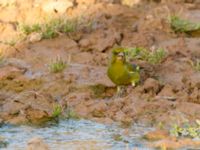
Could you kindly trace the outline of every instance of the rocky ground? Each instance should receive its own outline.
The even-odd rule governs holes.
[[[126,125],[136,121],[155,126],[162,124],[167,128],[174,124],[181,124],[188,121],[193,122],[200,118],[200,73],[193,68],[189,62],[194,59],[200,58],[200,43],[198,35],[189,37],[184,34],[178,34],[174,33],[169,24],[168,17],[173,14],[178,14],[195,22],[200,21],[200,3],[196,0],[177,0],[169,1],[165,0],[152,2],[148,1],[133,1],[123,0],[122,2],[113,0],[77,0],[71,1],[63,0],[58,2],[51,0],[39,1],[41,0],[28,0],[26,4],[20,0],[13,0],[0,2],[0,54],[3,56],[0,64],[0,121],[16,124],[39,123],[50,119],[53,113],[55,106],[61,106],[64,114],[72,112],[78,117],[85,118],[105,123],[111,123],[115,121],[121,122]],[[127,47],[133,47],[138,46],[150,49],[162,47],[167,51],[168,55],[162,63],[153,65],[146,62],[137,61],[135,62],[143,68],[143,73],[141,83],[134,88],[128,87],[126,95],[121,98],[114,98],[115,90],[115,85],[110,81],[106,75],[106,71],[111,50],[116,45]],[[19,23],[31,24],[45,22],[45,18],[50,17],[56,17],[60,16],[69,18],[82,16],[90,25],[72,33],[64,34],[52,39],[45,39],[37,38],[37,34],[33,33],[19,41],[20,34],[17,28]],[[60,73],[51,73],[48,65],[59,56],[68,63],[66,69]],[[14,40],[15,44],[9,43]]]

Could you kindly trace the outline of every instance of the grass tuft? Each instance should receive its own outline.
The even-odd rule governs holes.
[[[17,41],[15,40],[12,40],[4,42],[4,44],[8,45],[12,47],[16,45]]]
[[[141,47],[138,47],[134,48],[126,48],[125,51],[127,60],[129,61],[133,59],[137,59],[146,61],[152,64],[160,64],[167,55],[167,53],[164,49],[160,48],[153,51],[149,51],[146,49]]]
[[[55,61],[52,62],[49,66],[50,71],[54,73],[62,72],[67,66],[67,63],[60,58],[58,56]]]
[[[58,118],[62,113],[62,109],[61,105],[57,105],[59,104],[56,105],[53,107],[52,118]]]
[[[200,120],[196,120],[196,123],[193,125],[192,125],[188,123],[186,123],[183,127],[179,126],[176,124],[174,125],[170,131],[171,135],[178,137],[185,137],[196,138],[200,138]]]
[[[173,16],[171,16],[169,20],[170,22],[171,27],[175,32],[184,33],[188,33],[198,31],[200,30],[200,23],[195,23],[191,22],[188,20],[181,19],[181,18],[175,15]]]
[[[190,61],[190,63],[192,67],[195,71],[200,71],[200,59],[195,60],[197,61]]]
[[[74,110],[69,108],[67,112],[66,117],[68,119],[80,119],[80,118],[76,112]]]
[[[77,30],[81,23],[80,19],[72,19],[68,20],[59,18],[55,18],[53,19],[52,19],[43,24],[38,24],[28,25],[22,24],[24,25],[19,25],[19,29],[23,34],[28,35],[34,32],[42,33],[42,38],[45,39],[51,39],[57,37],[59,34],[64,33],[68,33],[75,32]]]
[[[40,24],[27,25],[23,24],[24,25],[20,25],[19,28],[23,34],[24,33],[26,35],[28,35],[34,32],[41,32],[42,29]]]

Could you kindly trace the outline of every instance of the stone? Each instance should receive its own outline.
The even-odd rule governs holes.
[[[131,7],[140,3],[142,1],[140,0],[121,0],[121,2],[123,5],[127,5],[127,6]]]
[[[103,30],[105,31],[100,30],[96,30],[96,31],[84,36],[80,41],[79,44],[82,51],[89,51],[93,50],[101,52],[106,50],[107,49],[112,47],[115,43],[120,41],[121,40],[121,36],[119,32],[111,30]]]
[[[160,91],[157,97],[161,99],[171,100],[172,101],[176,100],[176,96],[171,85],[167,84],[166,84],[162,90],[161,89],[161,93]]]
[[[163,130],[156,130],[154,131],[148,132],[148,133],[144,135],[144,139],[148,140],[149,141],[155,141],[163,139],[166,139],[169,135],[167,131]]]
[[[159,81],[156,80],[152,78],[148,78],[144,83],[144,86],[143,87],[146,93],[147,91],[147,93],[150,92],[157,93],[159,91],[160,87]]]
[[[198,140],[194,140],[185,138],[181,139],[171,138],[167,138],[169,139],[164,139],[154,143],[153,146],[153,147],[158,148],[173,149],[179,149],[187,146],[193,148],[198,148],[196,147],[200,146],[200,141]]]
[[[42,138],[34,137],[36,138],[32,138],[32,139],[28,141],[26,150],[50,150],[49,146],[45,143],[44,142]]]
[[[10,102],[5,103],[2,107],[2,111],[7,113],[11,115],[14,115],[19,113],[20,111],[21,110],[25,108],[25,105],[23,104],[12,101]]]
[[[7,65],[15,67],[19,69],[23,72],[29,69],[30,67],[30,65],[28,63],[21,59],[14,58],[10,58],[8,59],[7,59],[6,63]]]
[[[12,66],[7,66],[0,68],[0,80],[1,80],[10,76],[15,76],[19,75],[23,73],[22,70],[19,69],[19,68]]]
[[[7,119],[7,121],[8,123],[16,125],[27,124],[29,121],[26,117],[25,115],[19,115],[17,116],[16,116],[10,119]]]
[[[29,35],[29,41],[33,43],[36,42],[40,41],[42,38],[42,34],[40,33],[33,33]]]
[[[90,40],[88,39],[82,39],[79,41],[79,45],[84,48],[88,47],[90,44]]]
[[[48,13],[52,13],[54,12],[62,14],[66,12],[68,8],[69,8],[73,6],[73,2],[72,2],[68,0],[61,0],[57,1],[53,0],[49,0],[51,1],[47,1],[46,3],[43,3],[42,8],[44,12]]]

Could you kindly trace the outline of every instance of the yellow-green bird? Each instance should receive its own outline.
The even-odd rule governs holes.
[[[139,66],[134,65],[126,61],[125,50],[125,49],[120,47],[118,48],[114,48],[112,51],[112,55],[111,60],[108,67],[107,74],[111,81],[117,85],[117,94],[121,93],[120,92],[121,86],[132,84],[130,85],[135,86],[140,80]]]

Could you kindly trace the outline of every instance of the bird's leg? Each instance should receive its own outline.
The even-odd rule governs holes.
[[[121,97],[125,94],[125,90],[123,86],[117,86],[117,89],[116,98],[120,98]]]
[[[120,95],[121,91],[121,86],[117,86],[117,95]]]
[[[135,87],[137,85],[135,84],[137,83],[133,82],[131,83],[132,87]]]

